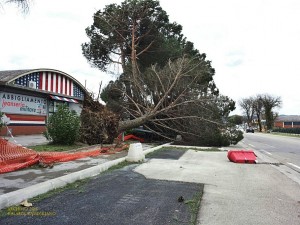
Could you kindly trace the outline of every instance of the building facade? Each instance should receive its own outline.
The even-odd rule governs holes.
[[[274,123],[274,127],[277,128],[300,128],[300,116],[298,115],[282,115],[277,117]]]
[[[39,134],[45,131],[47,118],[55,112],[60,104],[67,104],[70,110],[75,110],[79,115],[84,97],[87,92],[83,85],[70,75],[61,71],[52,69],[33,69],[31,70],[18,70],[0,71],[0,111],[5,114],[5,120],[9,123],[1,131],[0,135],[5,135],[11,131],[13,135],[34,134]]]

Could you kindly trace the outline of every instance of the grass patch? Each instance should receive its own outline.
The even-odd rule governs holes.
[[[192,199],[184,201],[185,204],[188,204],[190,213],[191,213],[190,224],[191,225],[196,225],[197,223],[197,216],[200,208],[200,204],[202,197],[203,193],[204,192],[200,191],[194,195]]]
[[[30,202],[35,203],[53,196],[57,194],[61,193],[67,190],[72,190],[77,189],[78,193],[80,193],[84,192],[84,185],[87,184],[90,179],[91,178],[87,178],[85,179],[76,181],[72,183],[68,183],[66,186],[55,189],[52,190],[46,193],[39,195],[28,200]]]
[[[174,216],[173,219],[176,224],[183,224],[196,225],[197,223],[197,218],[200,207],[200,205],[203,193],[203,188],[201,188],[201,190],[195,194],[192,198],[193,199],[185,200],[184,201],[184,205],[185,203],[188,207],[189,213],[190,213],[190,217],[189,221],[180,221],[177,216]]]
[[[80,148],[87,146],[88,145],[78,143],[73,145],[63,145],[53,144],[49,143],[49,144],[38,145],[34,146],[28,146],[28,148],[29,148],[36,151],[41,152],[45,151],[54,152],[60,152],[72,150]]]
[[[107,169],[107,170],[100,174],[99,175],[101,175],[101,174],[111,172],[115,170],[120,169],[127,166],[136,164],[140,164],[143,162],[129,162],[125,160],[125,161],[122,162]]]

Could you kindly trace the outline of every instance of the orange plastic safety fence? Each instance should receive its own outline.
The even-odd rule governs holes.
[[[127,148],[129,146],[125,145],[118,148],[109,147],[105,147],[100,149],[89,151],[71,153],[61,152],[45,152],[39,153],[25,147],[19,146],[13,143],[11,143],[4,139],[0,137],[0,174],[15,171],[35,164],[40,162],[44,164],[51,164],[57,162],[63,162],[70,161],[86,157],[90,157],[97,156],[101,154],[114,154]]]
[[[96,156],[100,155],[100,150],[92,150],[94,151],[80,152],[73,153],[55,152],[44,152],[39,154],[40,158],[40,162],[47,164],[58,162],[63,162],[70,161],[86,157]]]

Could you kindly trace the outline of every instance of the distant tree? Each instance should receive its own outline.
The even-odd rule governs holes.
[[[239,125],[243,123],[243,116],[237,115],[232,115],[234,116],[230,116],[228,119],[229,122],[235,125]]]
[[[263,94],[261,95],[260,96],[260,100],[264,108],[266,123],[267,129],[269,130],[273,128],[274,122],[278,114],[272,110],[277,107],[281,107],[282,101],[280,97],[273,96],[268,94]]]
[[[253,97],[248,97],[250,98],[244,98],[239,101],[239,104],[242,109],[243,109],[244,113],[245,114],[247,118],[247,122],[248,126],[251,126],[252,120],[253,122],[253,117],[255,112],[254,105],[254,101],[255,101]]]
[[[254,109],[257,117],[258,127],[259,125],[259,130],[261,133],[262,129],[262,126],[261,121],[264,108],[263,105],[262,99],[262,95],[256,95],[258,96],[254,97],[253,106]]]
[[[251,124],[250,123],[253,119],[254,114],[256,115],[259,128],[259,131],[262,131],[262,127],[261,120],[264,119],[266,120],[266,125],[268,130],[272,128],[275,120],[278,115],[275,111],[274,113],[274,108],[279,107],[281,106],[282,102],[280,97],[270,96],[272,95],[266,94],[259,94],[254,97],[251,97],[243,99],[239,102],[239,104],[244,111],[247,117],[247,122],[249,126]]]

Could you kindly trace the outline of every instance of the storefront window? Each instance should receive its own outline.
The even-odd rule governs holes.
[[[55,101],[53,100],[49,102],[49,116],[53,115],[53,113],[57,112],[59,106],[64,104],[65,105],[69,106],[69,103],[67,102],[59,101]]]

